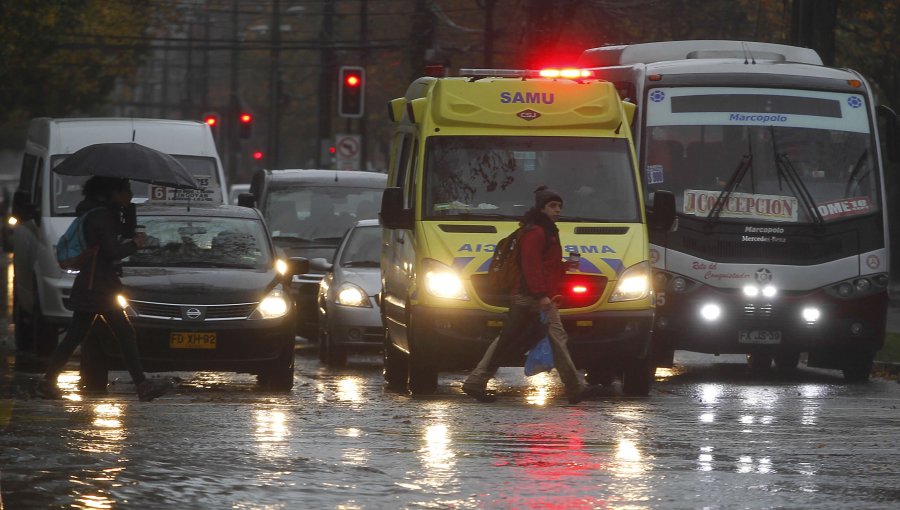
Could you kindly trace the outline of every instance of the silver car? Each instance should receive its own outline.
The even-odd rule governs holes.
[[[383,347],[384,333],[377,297],[381,289],[381,277],[379,260],[382,231],[377,220],[361,220],[349,229],[342,239],[331,265],[321,259],[311,261],[312,264],[323,265],[326,271],[320,285],[318,297],[319,331],[319,359],[328,366],[342,366],[346,364],[348,352],[376,351]]]

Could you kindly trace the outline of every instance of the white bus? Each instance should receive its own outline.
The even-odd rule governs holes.
[[[671,365],[674,349],[713,353],[746,353],[752,370],[795,369],[802,353],[808,353],[809,366],[840,369],[848,381],[867,380],[874,355],[883,346],[888,295],[889,246],[883,168],[873,96],[865,79],[855,71],[825,67],[814,50],[783,45],[734,41],[677,41],[597,48],[584,51],[579,65],[614,83],[622,96],[638,104],[634,132],[649,210],[655,190],[669,190],[677,196],[678,226],[674,230],[650,233],[657,304],[654,341],[658,366]],[[896,126],[896,117],[887,109],[891,125]]]

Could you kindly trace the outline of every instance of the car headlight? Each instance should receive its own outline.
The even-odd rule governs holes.
[[[434,259],[424,259],[422,266],[424,277],[424,285],[426,290],[435,297],[460,300],[469,300],[463,281],[455,270],[448,266]]]
[[[290,302],[283,291],[275,289],[265,296],[251,315],[249,319],[273,319],[285,316],[290,311]]]
[[[371,307],[371,303],[369,297],[365,291],[358,286],[351,283],[344,283],[337,289],[336,302],[338,304],[346,306],[359,307]]]
[[[629,301],[642,299],[648,296],[650,288],[650,277],[651,271],[649,263],[644,261],[625,270],[620,277],[612,294],[609,300],[610,302]]]
[[[275,269],[279,274],[283,276],[287,273],[288,269],[288,266],[286,262],[282,259],[276,259],[275,264]]]
[[[117,304],[120,306],[129,318],[133,318],[137,316],[136,312],[130,305],[126,297],[122,294],[117,294],[116,297]]]

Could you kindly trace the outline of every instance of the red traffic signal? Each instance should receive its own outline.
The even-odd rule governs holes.
[[[365,103],[365,68],[358,66],[341,66],[339,70],[338,111],[338,115],[342,117],[355,118],[359,118],[363,116]]]
[[[239,112],[238,116],[239,126],[239,133],[241,138],[245,139],[250,138],[254,119],[253,115],[247,112]]]
[[[261,151],[257,150],[252,153],[252,158],[257,161],[259,161],[263,159],[264,155],[265,154]]]
[[[242,124],[248,124],[252,122],[253,118],[251,114],[247,113],[242,113],[239,115],[239,119]]]

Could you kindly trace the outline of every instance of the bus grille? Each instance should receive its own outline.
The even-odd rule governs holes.
[[[805,242],[796,240],[786,243],[755,243],[736,240],[717,239],[713,237],[703,238],[686,236],[683,240],[685,252],[709,260],[724,262],[732,260],[748,263],[779,263],[801,265],[812,265],[833,260],[841,256],[842,252],[842,244],[840,239],[833,239]]]

